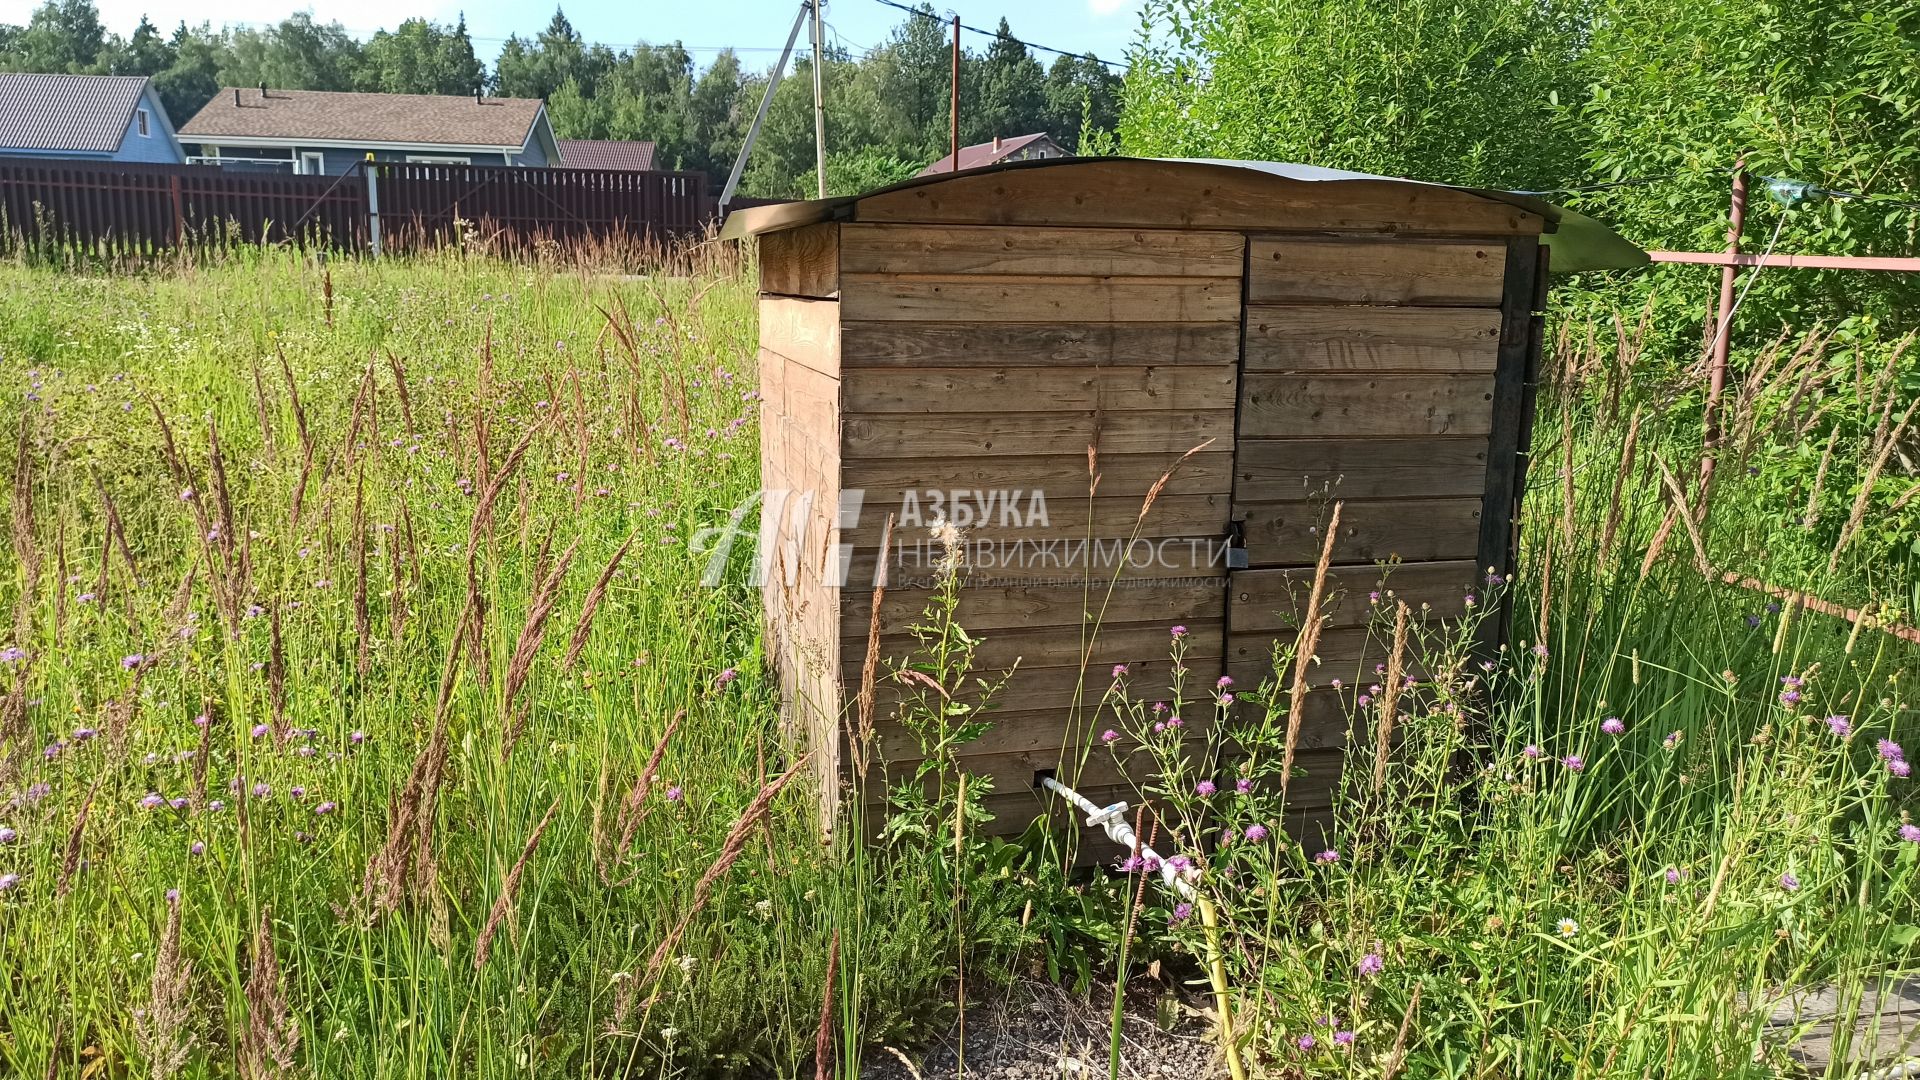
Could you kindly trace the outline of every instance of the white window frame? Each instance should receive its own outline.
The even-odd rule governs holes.
[[[410,154],[405,157],[406,163],[433,164],[455,164],[468,165],[472,164],[470,156],[444,155],[420,155]]]
[[[138,134],[142,137],[151,137],[151,127],[149,110],[140,107],[136,112],[136,127]]]
[[[326,171],[324,156],[324,151],[303,150],[298,152],[296,159],[297,171],[304,175],[325,175]]]

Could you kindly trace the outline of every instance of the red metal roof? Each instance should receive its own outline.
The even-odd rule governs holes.
[[[1047,132],[1038,132],[960,148],[959,157],[961,170],[977,168],[998,163],[1038,140],[1049,139]],[[953,156],[949,154],[941,157],[919,172],[917,176],[929,176],[953,171]]]
[[[572,168],[646,171],[655,169],[656,143],[649,141],[587,140],[563,139],[558,141],[561,167]]]

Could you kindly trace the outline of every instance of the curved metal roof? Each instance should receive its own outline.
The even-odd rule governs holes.
[[[1559,272],[1628,268],[1649,263],[1646,253],[1598,221],[1528,194],[1441,184],[1299,164],[1225,159],[1168,158],[1164,159],[1123,159],[1246,169],[1292,181],[1309,183],[1382,182],[1443,188],[1514,206],[1544,218],[1548,224],[1541,241],[1552,249],[1550,267]],[[1110,161],[1114,158],[1060,158],[1006,162],[981,168],[921,177],[858,195],[773,204],[743,209],[728,216],[720,236],[732,240],[837,218],[845,208],[868,196],[950,181],[963,177],[1027,168],[1060,168],[1093,161]]]

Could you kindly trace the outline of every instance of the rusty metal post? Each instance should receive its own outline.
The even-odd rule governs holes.
[[[951,124],[950,134],[952,161],[952,171],[957,173],[960,169],[959,148],[959,111],[960,89],[961,51],[960,33],[961,29],[960,17],[956,15],[953,19],[953,33],[950,118]]]
[[[1714,317],[1710,325],[1709,374],[1708,394],[1703,409],[1703,450],[1700,479],[1703,497],[1715,467],[1715,456],[1720,440],[1719,406],[1727,381],[1732,309],[1735,301],[1738,267],[1730,263],[1722,269],[1720,291]],[[1745,217],[1748,188],[1748,175],[1745,169],[1745,154],[1737,162],[1733,173],[1728,232],[1728,255],[1739,255]],[[1704,496],[1700,505],[1707,505]]]

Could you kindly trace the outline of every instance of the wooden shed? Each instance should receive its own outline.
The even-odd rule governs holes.
[[[897,520],[879,622],[882,655],[903,656],[929,593],[929,523],[943,517],[966,531],[961,623],[980,639],[983,670],[1017,669],[998,699],[990,732],[966,748],[968,770],[993,780],[997,830],[1020,831],[1043,807],[1034,776],[1052,769],[1098,802],[1121,797],[1125,782],[1106,753],[1079,753],[1098,732],[1092,712],[1115,664],[1129,663],[1136,692],[1153,696],[1167,685],[1169,628],[1185,626],[1195,690],[1226,674],[1245,687],[1262,680],[1274,638],[1292,632],[1300,580],[1310,577],[1322,543],[1317,527],[1329,498],[1345,503],[1333,557],[1346,599],[1321,639],[1319,677],[1352,679],[1366,658],[1366,598],[1390,558],[1396,594],[1454,612],[1489,567],[1508,570],[1526,450],[1547,271],[1635,265],[1646,256],[1593,221],[1526,196],[1265,162],[1071,159],[1025,162],[913,181],[861,196],[757,207],[730,217],[724,235],[759,237],[765,620],[790,725],[816,749],[828,812],[841,797],[853,701],[865,657],[882,529]],[[1298,793],[1327,798],[1347,722],[1334,694],[1311,694]],[[877,741],[892,776],[910,771],[919,756],[912,738],[887,723],[883,699]],[[1142,522],[1141,502],[1154,481],[1197,446],[1167,482]],[[1090,496],[1090,452],[1101,480]]]

